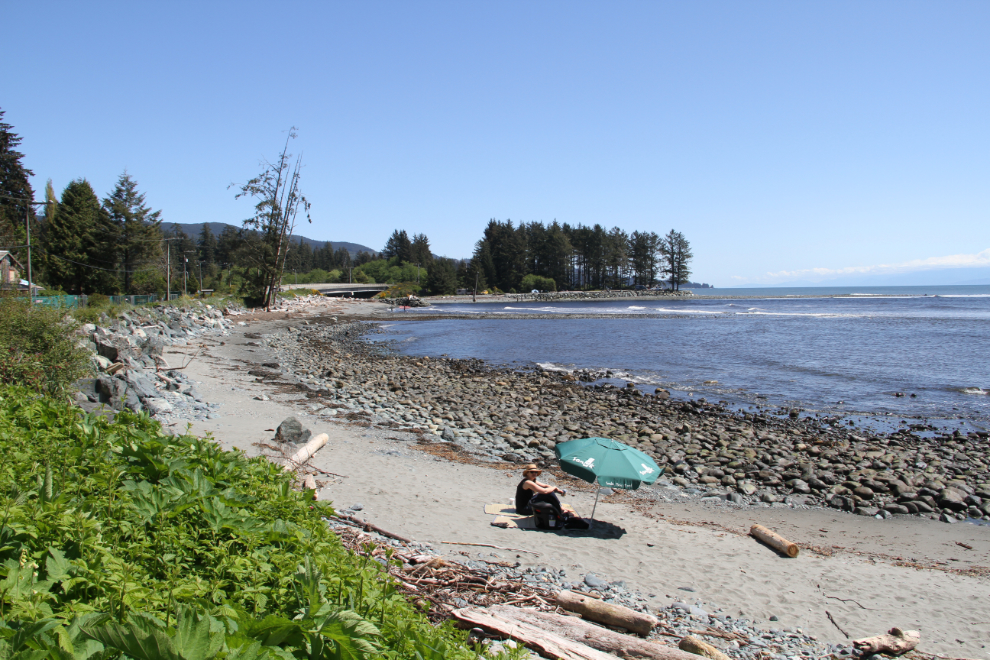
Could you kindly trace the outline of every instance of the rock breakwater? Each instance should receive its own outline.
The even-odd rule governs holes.
[[[972,518],[990,518],[990,473],[986,432],[940,434],[920,423],[882,436],[850,428],[837,418],[742,414],[703,400],[674,402],[663,389],[647,395],[634,386],[586,385],[579,381],[583,375],[538,369],[519,370],[485,364],[477,360],[415,358],[391,353],[385,346],[364,341],[364,335],[375,330],[364,322],[297,325],[260,338],[278,358],[279,369],[254,371],[260,380],[283,381],[291,379],[313,393],[312,411],[421,431],[455,444],[487,460],[552,463],[556,443],[594,435],[618,439],[652,455],[679,488],[741,504],[782,502],[831,507],[870,516],[922,514],[950,522]]]
[[[104,408],[114,411],[146,412],[162,420],[176,412],[193,419],[215,418],[218,405],[207,403],[183,372],[181,363],[170,364],[165,355],[165,347],[186,346],[190,341],[207,336],[226,336],[236,322],[228,317],[242,312],[234,303],[218,306],[196,301],[183,306],[164,305],[140,308],[122,313],[115,319],[104,316],[99,324],[83,324],[78,331],[82,346],[91,352],[95,376],[77,381],[76,403],[88,411]]]

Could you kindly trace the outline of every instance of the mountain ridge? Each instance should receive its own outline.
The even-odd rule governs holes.
[[[217,237],[227,226],[237,230],[242,228],[227,223],[213,222],[189,223],[161,222],[162,231],[169,231],[176,227],[180,229],[194,240],[197,240],[202,230],[203,225],[209,225],[211,232]],[[322,248],[325,243],[331,243],[335,251],[342,247],[350,253],[352,257],[362,251],[377,254],[377,250],[364,245],[345,241],[322,241],[295,234],[290,237],[294,241],[302,240],[314,249]]]

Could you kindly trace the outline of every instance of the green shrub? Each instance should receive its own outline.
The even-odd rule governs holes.
[[[225,451],[208,438],[169,436],[149,417],[122,411],[112,423],[22,388],[0,387],[0,564],[0,657],[10,657],[27,647],[30,660],[108,659],[120,655],[147,660],[367,658],[475,659],[475,653],[464,646],[465,633],[447,624],[436,628],[402,596],[377,560],[347,551],[323,519],[334,509],[292,489],[292,476],[264,458],[249,458],[239,451]]]
[[[521,290],[525,292],[529,292],[535,289],[542,292],[551,291],[556,291],[556,283],[552,278],[540,276],[532,274],[528,274],[522,278],[520,286]]]
[[[0,383],[21,385],[50,394],[59,394],[74,381],[86,374],[88,362],[86,352],[78,346],[73,332],[77,326],[76,321],[66,316],[65,310],[41,305],[32,305],[24,298],[0,297]]]
[[[87,295],[87,306],[89,307],[96,308],[109,307],[111,303],[110,298],[106,295],[97,293]]]

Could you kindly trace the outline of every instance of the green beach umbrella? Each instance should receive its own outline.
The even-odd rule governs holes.
[[[653,484],[664,471],[649,455],[620,442],[606,438],[590,437],[561,443],[556,446],[555,452],[563,471],[590,483],[597,483],[601,486],[633,490],[638,489],[641,484]],[[597,495],[591,518],[593,519],[598,499]]]

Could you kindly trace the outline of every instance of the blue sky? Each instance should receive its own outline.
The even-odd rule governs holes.
[[[303,189],[311,200],[313,223],[298,232],[318,239],[355,241],[380,249],[394,227],[428,234],[436,253],[467,257],[489,218],[584,223],[663,232],[676,227],[693,242],[695,278],[716,284],[848,283],[940,273],[966,281],[990,275],[990,2],[540,2],[80,3],[32,1],[5,5],[4,57],[0,67],[0,106],[19,134],[39,197],[49,177],[59,191],[73,178],[85,177],[104,195],[126,167],[166,221],[239,223],[250,211],[226,186],[257,174],[259,159],[277,155],[289,126],[299,127],[293,149],[304,153]]]

